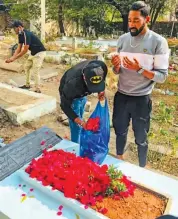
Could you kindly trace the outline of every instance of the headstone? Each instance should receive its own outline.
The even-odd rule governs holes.
[[[78,38],[74,37],[72,39],[72,47],[74,51],[77,47],[77,39]]]
[[[4,179],[31,161],[32,159],[37,157],[41,155],[43,150],[47,148],[50,145],[54,146],[62,140],[57,134],[47,127],[43,127],[7,145],[5,146],[7,147],[0,148],[0,181]]]
[[[6,216],[6,215],[1,212],[0,213],[0,219],[10,219],[10,218]]]

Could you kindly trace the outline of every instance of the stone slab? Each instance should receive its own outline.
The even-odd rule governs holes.
[[[1,181],[8,176],[22,167],[29,162],[34,158],[39,156],[45,148],[46,148],[50,145],[54,146],[55,145],[61,141],[61,138],[55,134],[52,130],[47,127],[43,127],[9,144],[7,144],[5,148],[0,148],[0,181]]]
[[[106,218],[105,216],[98,213],[89,208],[86,210],[83,205],[74,200],[65,198],[64,196],[57,191],[52,191],[50,187],[44,187],[39,183],[35,182],[35,180],[29,178],[24,172],[24,168],[23,168],[8,177],[4,180],[0,182],[0,187],[8,188],[10,186],[16,188],[20,184],[25,186],[23,189],[22,193],[28,193],[30,188],[35,188],[33,193],[34,199],[38,200],[49,208],[57,213],[57,211],[59,204],[63,206],[62,217],[66,219],[72,219],[76,218],[85,219],[97,218],[102,219]],[[112,156],[108,155],[105,160],[103,164],[111,165],[112,164],[117,168],[123,171],[124,174],[131,177],[132,180],[157,192],[169,196],[172,201],[171,205],[169,207],[169,213],[175,216],[178,216],[178,210],[177,206],[178,200],[178,181],[170,178],[139,167],[123,161],[118,160]],[[53,149],[62,149],[66,151],[78,154],[79,152],[79,145],[70,141],[62,140]],[[38,219],[35,214],[36,212],[34,208],[32,208],[30,213],[34,215],[33,218]],[[6,213],[8,216],[13,215],[9,213],[12,213],[10,208]],[[20,207],[19,207],[14,210],[19,212],[23,206],[22,204]],[[24,215],[23,215],[17,219],[24,219]],[[18,203],[13,203],[14,206]],[[11,193],[10,196],[14,196]],[[6,205],[9,205],[8,201]],[[19,203],[19,198],[17,202]],[[1,211],[1,204],[0,209]],[[27,203],[27,201],[24,202]]]
[[[178,199],[178,181],[171,178],[167,177],[161,175],[145,169],[117,159],[110,155],[108,155],[105,160],[103,164],[112,165],[120,170],[125,174],[130,177],[132,181],[143,187],[156,193],[164,196],[168,198],[169,200],[167,207],[164,214],[169,214],[173,215],[178,216],[178,211],[177,207]],[[109,219],[109,218],[96,212],[92,208],[85,209],[82,204],[72,199],[68,199],[64,197],[63,193],[56,191],[51,190],[50,186],[45,187],[40,183],[33,179],[29,178],[28,174],[24,173],[24,168],[18,171],[20,177],[24,180],[25,184],[35,189],[35,191],[39,191],[47,196],[49,200],[56,200],[56,203],[62,204],[65,208],[69,208],[73,212],[66,218],[70,219],[74,219],[72,213],[77,214],[80,218],[85,219],[93,218],[98,219]],[[66,151],[78,154],[79,152],[79,145],[66,140],[63,140],[53,148],[58,149],[62,149]],[[65,214],[62,215],[66,216]]]
[[[1,212],[0,213],[0,219],[10,219],[10,218],[6,216],[6,215]]]
[[[43,68],[45,69],[41,69],[40,72],[40,78],[43,80],[49,79],[50,78],[58,76],[58,71],[54,68]],[[26,81],[26,78],[25,74],[21,76],[16,77],[18,76],[16,76],[10,77],[12,78],[8,80],[7,83],[14,86],[19,87],[24,85]],[[32,82],[31,80],[31,84],[34,84],[33,80]],[[32,76],[33,78],[33,73]]]
[[[13,124],[18,125],[22,124],[28,121],[31,121],[40,117],[47,114],[51,113],[56,110],[56,98],[42,94],[37,93],[26,90],[20,89],[6,84],[0,83],[0,88],[1,92],[5,92],[7,97],[7,100],[1,99],[3,97],[0,97],[0,106],[7,115]],[[19,98],[23,97],[22,100]]]
[[[6,61],[2,59],[0,59],[0,68],[5,70],[17,72],[21,73],[23,70],[23,65],[16,62],[8,63],[4,62]]]

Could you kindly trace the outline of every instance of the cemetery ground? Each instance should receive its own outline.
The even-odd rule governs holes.
[[[148,168],[167,173],[178,177],[178,71],[177,64],[172,61],[170,62],[174,65],[170,69],[168,78],[164,84],[157,84],[152,94],[153,110],[151,120],[151,126],[149,134],[149,145],[148,164]],[[71,66],[62,63],[52,63],[44,62],[42,70],[48,69],[49,73],[57,72],[56,76],[42,79],[41,88],[42,93],[57,98],[57,108],[55,112],[30,122],[26,122],[25,124],[18,126],[12,124],[2,110],[0,110],[0,137],[4,139],[6,144],[10,143],[23,136],[45,125],[54,130],[57,134],[63,138],[70,138],[70,134],[67,120],[63,121],[66,117],[62,112],[59,105],[59,94],[58,90],[60,79],[65,71]],[[129,128],[128,140],[125,155],[125,160],[132,163],[136,164],[138,163],[137,156],[137,150],[134,141],[132,127]],[[112,74],[112,70],[110,68],[107,80],[107,96],[110,108],[110,114],[112,118],[113,100],[117,87],[117,82],[118,78]],[[16,78],[20,78],[24,77],[24,72],[18,72],[0,69],[0,82],[10,84],[12,85]],[[97,103],[97,98],[94,94],[88,97],[89,104],[85,113],[85,118],[87,119]],[[109,148],[111,153],[115,155],[115,134],[111,123],[111,136]],[[7,48],[4,48],[4,52],[1,46],[1,60],[5,60],[7,56]],[[22,58],[15,63],[23,64],[26,58]],[[8,41],[3,43],[10,46]],[[108,66],[110,66],[110,61],[107,61]],[[20,97],[16,97],[20,100]],[[0,99],[0,105],[1,103],[1,97]],[[11,97],[7,97],[7,99]]]

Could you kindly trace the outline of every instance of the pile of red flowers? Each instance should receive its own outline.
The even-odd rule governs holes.
[[[44,186],[51,186],[53,190],[58,190],[64,193],[65,196],[71,198],[75,199],[79,201],[85,205],[95,205],[97,201],[102,201],[103,198],[109,195],[115,198],[122,197],[127,197],[133,194],[135,188],[129,180],[113,167],[109,167],[109,169],[107,165],[100,166],[87,158],[77,157],[75,154],[59,150],[48,151],[44,150],[43,155],[38,160],[33,159],[29,166],[25,170],[31,178],[35,178],[39,181],[41,181]]]
[[[100,118],[98,117],[94,118],[89,118],[86,124],[86,130],[93,131],[93,132],[97,132],[99,130],[100,124]]]

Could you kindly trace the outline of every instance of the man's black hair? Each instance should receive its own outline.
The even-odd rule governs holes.
[[[145,17],[149,16],[150,12],[150,6],[148,5],[143,1],[136,1],[138,2],[134,2],[131,7],[130,10],[131,11],[140,11],[141,15],[144,17]]]
[[[20,27],[24,27],[22,22],[18,20],[17,20],[13,21],[13,23],[9,26],[12,28],[16,28],[22,26]]]

